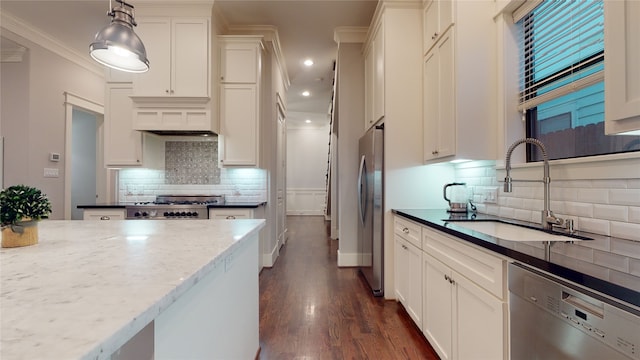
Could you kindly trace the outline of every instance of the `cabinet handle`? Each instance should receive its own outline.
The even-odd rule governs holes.
[[[449,276],[445,274],[444,276],[445,280],[449,281],[450,283],[450,279]]]
[[[408,249],[403,243],[402,247],[405,251],[406,250]]]
[[[432,150],[432,155],[436,155],[440,152],[438,150],[434,150],[433,152]]]
[[[231,215],[230,215],[225,218],[227,219],[236,219],[236,217]]]
[[[166,88],[165,93],[169,94],[169,89],[167,89]]]
[[[100,220],[110,220],[110,217],[108,216],[102,216],[101,215]]]
[[[437,38],[438,37],[438,33],[436,31],[436,34],[435,32],[431,38],[433,40]]]
[[[402,229],[403,233],[408,234],[409,234],[409,229],[406,227]]]

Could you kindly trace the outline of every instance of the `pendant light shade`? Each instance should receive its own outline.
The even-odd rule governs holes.
[[[115,0],[119,3],[107,14],[112,17],[111,23],[96,34],[94,42],[90,46],[90,54],[93,59],[102,64],[112,68],[128,72],[140,73],[148,71],[149,67],[149,62],[147,58],[145,47],[139,37],[134,32],[133,27],[137,25],[134,18],[133,10],[133,6],[121,0]]]

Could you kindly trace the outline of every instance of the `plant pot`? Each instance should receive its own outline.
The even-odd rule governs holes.
[[[38,243],[38,234],[37,221],[28,220],[20,222],[15,225],[8,226],[2,230],[2,237],[1,246],[4,248],[19,247],[33,245]]]

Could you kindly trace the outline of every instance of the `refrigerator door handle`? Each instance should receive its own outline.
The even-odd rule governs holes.
[[[360,219],[360,223],[364,224],[365,216],[364,212],[363,199],[363,194],[366,198],[366,188],[363,192],[363,176],[365,176],[365,157],[366,156],[362,155],[359,168],[358,179],[358,207]],[[365,180],[366,182],[366,177]]]

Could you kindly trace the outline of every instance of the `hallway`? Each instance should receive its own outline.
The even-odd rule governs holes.
[[[273,268],[264,268],[260,276],[260,359],[271,360],[304,359],[437,359],[436,355],[399,303],[373,297],[368,286],[355,268],[340,268],[336,267],[338,242],[329,238],[329,223],[321,216],[287,216],[289,233],[287,244],[281,249],[280,256]]]

